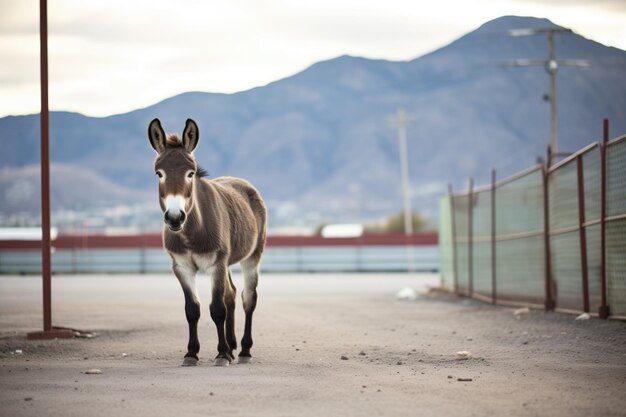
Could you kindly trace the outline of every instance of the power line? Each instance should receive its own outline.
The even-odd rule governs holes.
[[[556,76],[559,66],[568,66],[584,68],[588,68],[592,65],[590,61],[583,59],[555,59],[554,36],[557,33],[572,34],[572,29],[562,28],[543,28],[541,29],[515,29],[509,31],[509,35],[513,37],[520,37],[547,34],[548,39],[549,55],[547,60],[539,59],[516,59],[510,62],[510,65],[519,67],[526,66],[543,66],[549,74],[550,82],[550,91],[549,96],[551,120],[551,144],[550,146],[552,155],[558,158],[558,137],[557,114],[557,101]]]

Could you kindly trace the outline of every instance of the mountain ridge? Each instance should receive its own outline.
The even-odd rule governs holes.
[[[149,120],[159,116],[167,132],[180,132],[188,116],[199,122],[200,142],[196,155],[200,163],[213,175],[241,175],[256,184],[268,201],[273,222],[311,224],[323,221],[357,221],[391,214],[401,208],[396,132],[388,121],[400,106],[414,117],[408,128],[413,206],[432,219],[436,217],[437,201],[449,181],[460,188],[471,175],[480,183],[486,181],[493,166],[501,178],[533,164],[537,156],[544,155],[549,135],[549,107],[540,98],[547,91],[548,78],[541,68],[508,68],[503,64],[514,58],[547,58],[547,41],[544,36],[509,38],[508,29],[554,25],[546,19],[510,16],[492,20],[444,47],[407,61],[390,61],[345,55],[316,63],[291,76],[255,88],[231,94],[195,92],[182,93],[141,109],[101,118],[63,112],[51,114],[52,161],[80,166],[128,189],[143,191],[155,189],[152,165],[154,153],[147,144],[146,131]],[[576,34],[555,36],[557,58],[591,58],[594,65],[590,70],[564,68],[558,74],[560,135],[563,150],[575,151],[601,136],[601,118],[610,117],[613,131],[626,132],[626,124],[622,116],[626,107],[626,52],[610,48]],[[38,162],[38,115],[0,118],[0,136],[11,144],[11,151],[0,156],[0,167],[20,167]]]

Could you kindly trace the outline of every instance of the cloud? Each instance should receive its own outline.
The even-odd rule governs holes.
[[[543,5],[561,7],[584,7],[586,8],[591,5],[589,0],[517,0],[518,3],[524,4]],[[593,0],[593,7],[594,9],[626,13],[626,2],[623,0]]]
[[[527,0],[479,0],[472,2],[457,0],[442,0],[435,2],[400,0],[373,1],[369,0],[320,0],[313,2],[290,0],[185,0],[181,1],[117,0],[98,2],[79,0],[57,0],[49,3],[50,104],[52,109],[78,111],[91,115],[105,115],[132,110],[185,91],[235,92],[262,85],[297,72],[318,61],[344,54],[394,60],[412,59],[444,45],[488,20],[504,14],[538,15],[547,17],[588,37],[617,46],[625,44],[626,33],[622,21],[626,2],[615,0],[601,0],[592,4],[582,0],[567,1]],[[0,115],[39,111],[38,87],[39,77],[38,0],[0,0],[0,53],[5,64],[0,69],[0,95],[7,98],[0,105]]]

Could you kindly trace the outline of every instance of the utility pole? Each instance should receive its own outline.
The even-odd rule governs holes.
[[[549,75],[550,83],[550,91],[549,95],[550,107],[551,131],[551,148],[555,162],[559,154],[558,149],[557,101],[556,76],[559,66],[571,66],[585,68],[589,68],[591,65],[590,61],[582,59],[565,59],[557,60],[555,56],[554,37],[555,33],[572,33],[571,29],[556,27],[555,28],[537,29],[517,29],[509,31],[509,35],[513,37],[518,37],[547,34],[548,40],[549,55],[547,60],[531,59],[516,59],[511,62],[511,66],[543,66]]]
[[[406,114],[404,108],[399,108],[396,114],[391,119],[392,125],[398,129],[399,151],[403,197],[404,215],[404,226],[405,234],[409,235],[413,234],[413,226],[412,217],[413,217],[410,198],[410,187],[408,161],[407,138],[406,132],[408,123],[412,118]]]

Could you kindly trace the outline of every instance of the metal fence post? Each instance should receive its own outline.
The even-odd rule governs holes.
[[[583,162],[582,155],[579,154],[576,159],[577,179],[578,200],[579,222],[579,234],[580,244],[581,266],[582,289],[583,299],[583,312],[589,312],[589,288],[588,281],[587,248],[586,241],[585,214],[584,178],[583,169]]]
[[[50,192],[49,159],[49,119],[48,96],[48,61],[47,38],[47,1],[40,1],[40,49],[41,57],[40,61],[41,65],[40,73],[41,81],[41,113],[40,117],[41,123],[41,181],[42,207],[41,211],[42,219],[42,266],[43,288],[43,310],[44,332],[52,332],[51,311],[51,245],[50,230],[51,226],[50,215]]]
[[[543,166],[542,170],[544,205],[543,209],[544,213],[544,239],[545,273],[545,310],[547,311],[554,310],[555,306],[554,294],[552,292],[551,256],[550,244],[549,209],[548,192],[549,166]],[[551,157],[550,152],[550,148],[548,148],[548,156],[547,160],[550,161]]]
[[[491,178],[492,182],[491,187],[491,260],[492,282],[492,303],[495,304],[497,303],[497,293],[496,270],[496,204],[495,200],[496,186],[496,170],[492,168]]]
[[[27,333],[27,338],[31,340],[38,339],[69,338],[74,336],[71,330],[55,328],[52,324],[51,279],[52,271],[51,246],[50,191],[49,142],[49,114],[48,91],[48,25],[47,0],[39,0],[40,43],[40,73],[41,111],[40,115],[41,137],[41,207],[42,229],[41,252],[42,257],[43,313],[43,331],[35,331]]]
[[[601,292],[601,303],[598,314],[600,318],[605,319],[610,315],[610,309],[607,303],[606,268],[606,246],[605,242],[606,238],[606,222],[605,220],[607,212],[606,207],[606,164],[606,150],[609,137],[609,126],[608,119],[603,119],[603,139],[600,145],[601,169],[601,202],[600,225],[600,270]]]
[[[551,146],[548,145],[547,150],[547,162],[546,162],[548,170],[552,165],[552,163],[553,155]]]
[[[453,272],[454,292],[458,295],[458,267],[457,250],[456,243],[457,245],[456,225],[455,212],[454,197],[453,192],[452,185],[450,182],[448,185],[448,192],[450,203],[451,216],[452,248],[453,268]]]

